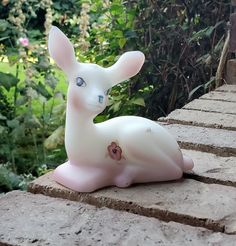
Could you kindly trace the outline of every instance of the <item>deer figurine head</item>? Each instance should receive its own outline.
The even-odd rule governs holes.
[[[68,161],[58,167],[54,172],[54,179],[58,182],[67,187],[80,192],[90,192],[103,187],[108,186],[115,185],[119,187],[126,187],[134,183],[139,183],[177,179],[182,177],[182,172],[193,168],[193,163],[191,159],[183,156],[177,143],[169,133],[159,125],[147,119],[139,117],[129,116],[118,117],[99,124],[93,124],[94,117],[103,111],[107,105],[109,89],[137,74],[143,65],[145,58],[143,53],[139,51],[133,51],[124,53],[115,64],[108,68],[104,68],[95,64],[85,63],[81,63],[76,60],[75,54],[73,46],[67,37],[56,27],[52,27],[49,34],[48,46],[50,55],[67,76],[69,83],[68,87],[65,138],[65,145],[68,157]]]
[[[130,78],[138,73],[142,66],[145,59],[143,53],[139,51],[128,52],[121,56],[119,60],[112,66],[107,69],[95,64],[87,64],[81,63],[76,60],[74,50],[72,45],[66,36],[56,27],[52,27],[49,37],[49,51],[50,55],[61,69],[64,71],[67,76],[69,81],[68,100],[70,100],[72,105],[81,112],[95,116],[100,113],[105,109],[107,102],[107,98],[109,89],[117,84]]]

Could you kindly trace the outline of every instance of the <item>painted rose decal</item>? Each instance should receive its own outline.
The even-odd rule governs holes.
[[[115,160],[120,161],[122,158],[122,149],[116,144],[118,143],[113,142],[107,147],[109,155],[113,160]]]

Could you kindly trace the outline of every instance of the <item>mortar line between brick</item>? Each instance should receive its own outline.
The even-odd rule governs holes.
[[[225,102],[236,103],[236,99],[235,101],[223,99],[209,98],[201,98],[201,97],[198,99],[205,100],[209,100],[214,101]]]
[[[184,108],[184,107],[180,109],[184,110],[188,110],[197,111],[211,113],[219,114],[224,115],[236,115],[236,113],[227,113],[211,110],[210,111],[208,110],[199,109],[193,108]],[[236,108],[236,104],[235,102],[235,106]]]
[[[162,122],[166,122],[172,124],[177,124],[193,126],[202,127],[208,128],[219,129],[229,130],[236,131],[236,127],[226,127],[222,125],[215,123],[217,124],[212,124],[200,123],[200,122],[198,123],[194,121],[189,121],[174,119],[169,118],[169,119],[164,118],[160,118],[159,121]]]
[[[231,93],[236,93],[236,90],[232,90],[222,89],[217,89],[214,91],[219,92],[223,92],[228,93],[226,92]]]
[[[202,151],[203,152],[215,154],[222,157],[227,157],[236,156],[236,149],[232,148],[224,147],[219,147],[207,145],[201,144],[196,144],[188,142],[178,141],[178,145],[179,144],[181,148],[185,149],[190,150]]]
[[[193,173],[184,173],[183,177],[187,179],[195,180],[203,183],[210,184],[215,184],[227,186],[234,187],[236,187],[236,182],[231,181],[227,180],[222,180],[215,178],[203,176]]]
[[[225,231],[225,226],[220,223],[220,222],[208,219],[209,218],[197,218],[189,215],[181,214],[158,208],[151,208],[143,207],[137,204],[132,202],[128,202],[105,197],[99,198],[94,197],[92,194],[76,193],[72,191],[70,192],[64,192],[59,189],[55,191],[49,188],[47,190],[44,186],[34,185],[29,186],[28,191],[35,194],[42,194],[47,196],[61,198],[84,203],[89,204],[95,206],[99,208],[101,207],[105,207],[116,210],[120,211],[124,211],[135,214],[147,217],[151,217],[167,222],[173,221],[179,223],[188,225],[196,227],[201,227],[217,232],[221,232],[227,234]]]

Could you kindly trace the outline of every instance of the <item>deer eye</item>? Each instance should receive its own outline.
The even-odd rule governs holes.
[[[80,87],[85,87],[86,85],[86,83],[83,78],[79,77],[77,77],[76,80],[76,85]]]

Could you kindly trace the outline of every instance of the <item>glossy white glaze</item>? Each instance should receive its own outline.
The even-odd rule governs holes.
[[[49,36],[48,46],[50,55],[67,76],[69,81],[67,97],[66,127],[65,134],[65,145],[69,161],[56,168],[54,172],[54,177],[56,181],[67,187],[80,192],[91,192],[102,187],[115,185],[119,187],[127,187],[133,183],[140,183],[173,180],[181,178],[184,171],[193,169],[193,163],[191,159],[183,156],[179,147],[175,139],[162,127],[156,123],[145,118],[130,116],[117,117],[102,123],[94,124],[93,119],[104,110],[108,102],[107,95],[107,90],[119,83],[124,81],[137,74],[143,65],[145,58],[143,53],[139,51],[125,52],[114,65],[108,68],[104,68],[95,64],[87,64],[78,62],[75,57],[73,46],[65,35],[56,27],[52,27]]]

